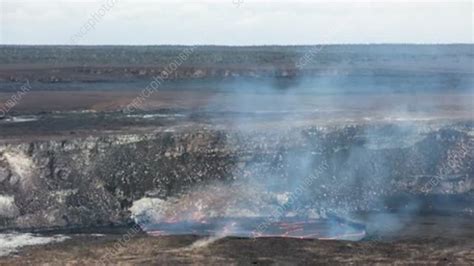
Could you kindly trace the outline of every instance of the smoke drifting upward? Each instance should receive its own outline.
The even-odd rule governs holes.
[[[470,89],[472,77],[456,77],[446,84],[446,77],[438,73],[423,78],[429,82],[421,82],[418,75],[407,72],[403,74],[395,67],[378,76],[376,69],[364,74],[360,68],[350,68],[348,63],[331,64],[331,76],[326,73],[295,79],[234,79],[225,83],[226,90],[218,92],[204,112],[217,125],[225,124],[226,147],[235,153],[235,167],[229,178],[224,181],[214,181],[203,183],[176,196],[155,202],[153,211],[135,212],[137,219],[150,220],[148,230],[157,230],[166,223],[174,223],[185,232],[190,228],[212,232],[220,237],[229,235],[264,236],[277,232],[282,236],[306,237],[308,235],[278,231],[282,223],[304,222],[306,227],[294,227],[298,230],[308,230],[317,219],[327,232],[314,238],[346,236],[352,232],[360,237],[364,230],[348,221],[355,219],[367,224],[369,232],[396,234],[413,215],[433,211],[445,211],[455,204],[449,200],[449,195],[464,195],[472,190],[473,162],[472,115],[473,102],[463,97]],[[196,223],[216,226],[215,230],[196,228]],[[440,89],[450,86],[454,91],[440,93]],[[444,199],[434,206],[434,198]],[[438,184],[426,189],[436,179]],[[341,233],[344,223],[349,229]],[[177,227],[167,227],[174,233]]]

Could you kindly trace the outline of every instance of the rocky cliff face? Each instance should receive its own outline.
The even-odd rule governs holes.
[[[0,228],[25,228],[116,225],[130,222],[129,209],[134,202],[144,197],[165,198],[187,190],[200,183],[219,182],[231,182],[235,180],[250,179],[265,183],[273,180],[273,186],[286,186],[297,183],[309,175],[316,181],[308,185],[308,195],[319,201],[324,201],[336,207],[344,204],[354,210],[367,210],[383,207],[385,197],[405,194],[418,195],[471,195],[474,188],[474,133],[472,124],[461,123],[453,125],[357,125],[295,128],[286,130],[270,129],[256,131],[213,129],[184,129],[173,132],[156,132],[147,134],[117,135],[1,145],[0,153]]]

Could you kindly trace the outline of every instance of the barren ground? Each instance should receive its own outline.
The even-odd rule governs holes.
[[[474,244],[472,240],[474,233],[472,218],[462,217],[432,216],[420,216],[416,218],[402,217],[404,223],[403,230],[397,232],[397,236],[372,232],[368,233],[373,235],[360,242],[305,240],[282,238],[249,239],[237,238],[223,238],[198,248],[192,245],[201,238],[193,236],[173,236],[153,237],[140,233],[136,234],[129,240],[125,236],[129,231],[125,229],[110,231],[103,236],[78,234],[62,243],[51,244],[23,248],[18,254],[0,258],[0,264],[5,265],[17,264],[82,265],[100,264],[101,260],[113,265],[151,265],[170,265],[181,264],[214,265],[231,264],[246,265],[250,264],[265,265],[274,264],[283,265],[306,264],[354,264],[358,265],[377,264],[384,265],[388,264],[417,265],[424,264],[455,265],[472,265],[474,261]],[[118,249],[113,249],[119,242],[124,244]],[[449,226],[456,219],[456,229]],[[378,226],[369,224],[369,229]]]

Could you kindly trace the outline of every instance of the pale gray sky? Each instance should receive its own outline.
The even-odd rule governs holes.
[[[368,43],[473,43],[473,1],[428,1],[420,0],[416,2],[400,0],[370,1],[267,1],[259,0],[177,1],[95,0],[1,0],[0,44],[196,44],[249,45],[272,44]]]

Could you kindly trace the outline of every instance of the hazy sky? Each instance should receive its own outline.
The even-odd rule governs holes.
[[[471,1],[406,1],[401,0],[381,1],[270,1],[244,0],[196,1],[164,1],[108,0],[96,1],[46,0],[42,1],[26,0],[1,0],[0,44],[214,44],[237,45],[278,44],[360,43],[473,43],[473,5]]]

